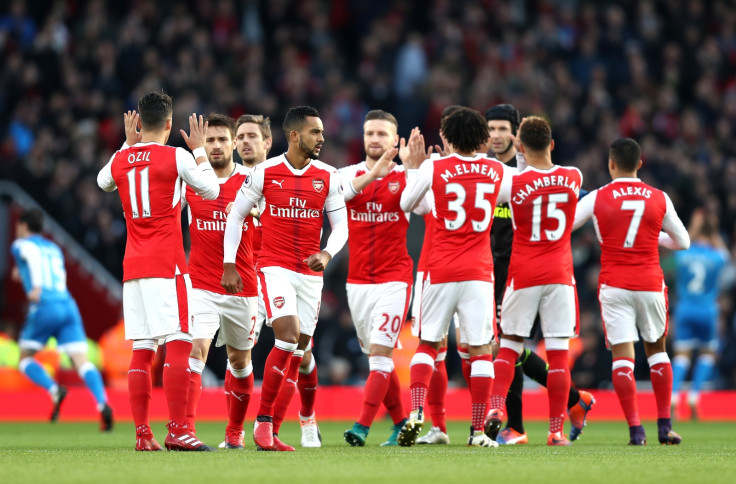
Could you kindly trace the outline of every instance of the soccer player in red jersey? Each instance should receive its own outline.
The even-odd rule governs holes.
[[[123,299],[126,339],[133,340],[133,354],[128,378],[129,396],[137,434],[136,450],[162,450],[154,438],[148,421],[151,395],[151,365],[159,339],[166,343],[166,359],[164,367],[163,382],[170,418],[165,444],[168,450],[213,450],[195,438],[187,427],[186,410],[190,377],[188,359],[192,348],[191,323],[188,312],[188,298],[191,288],[182,240],[181,223],[181,180],[206,199],[215,200],[219,193],[219,185],[204,148],[207,125],[200,116],[190,115],[190,135],[181,130],[182,136],[194,155],[181,148],[166,146],[172,125],[172,100],[167,94],[152,92],[143,96],[138,103],[139,116],[135,111],[125,114],[126,143],[99,172],[97,180],[99,186],[106,191],[119,190],[127,227],[127,239],[123,267]]]
[[[227,220],[225,239],[223,286],[232,294],[242,289],[242,282],[234,264],[236,250],[242,234],[242,222],[262,197],[266,201],[260,219],[262,226],[262,245],[257,261],[257,273],[268,320],[275,333],[275,344],[266,361],[260,406],[254,426],[254,442],[262,450],[294,450],[277,438],[274,405],[285,381],[296,382],[304,351],[309,345],[317,323],[322,285],[322,272],[330,260],[345,244],[348,235],[347,216],[340,178],[336,169],[317,160],[324,140],[322,122],[316,109],[306,106],[289,109],[282,127],[288,139],[288,152],[259,164],[251,176],[247,176],[238,194]],[[333,228],[324,250],[319,249],[325,211]]]
[[[318,384],[318,372],[311,347],[305,349],[304,356],[299,368],[299,375],[296,385],[299,391],[301,403],[299,414],[302,447],[321,447],[321,439],[314,409]],[[236,126],[236,147],[241,158],[246,166],[252,167],[264,161],[272,145],[272,137],[270,119],[261,115],[253,115],[247,114],[239,117]],[[261,242],[261,226],[258,218],[264,205],[263,198],[252,212],[254,216],[254,236],[253,249],[256,256],[260,250]],[[254,337],[257,342],[263,325],[266,319],[266,311],[263,299],[259,297],[259,309]],[[284,386],[284,395],[277,404],[275,418],[283,418],[287,408],[283,407],[283,402],[290,401],[289,392],[293,391],[293,385]]]
[[[411,296],[412,261],[406,248],[406,234],[409,224],[409,215],[401,210],[400,199],[406,180],[403,166],[397,166],[392,160],[398,152],[398,123],[393,115],[380,109],[367,112],[364,124],[364,142],[366,161],[339,170],[345,186],[344,197],[347,205],[350,236],[348,242],[350,261],[346,288],[351,313],[362,351],[369,355],[370,372],[365,385],[362,409],[359,418],[352,427],[344,432],[345,441],[352,446],[364,446],[371,425],[382,403],[387,407],[393,422],[393,434],[383,445],[396,445],[396,435],[407,419],[401,401],[399,378],[394,368],[392,354],[408,310]]]
[[[205,150],[220,184],[219,197],[214,200],[207,200],[199,196],[185,183],[182,188],[182,205],[188,207],[191,247],[189,263],[192,286],[190,309],[193,326],[193,345],[189,360],[191,372],[187,417],[190,430],[195,433],[195,416],[201,392],[201,377],[213,337],[219,328],[217,346],[226,345],[228,360],[228,372],[225,379],[225,392],[230,398],[228,406],[228,422],[225,433],[225,448],[236,449],[243,448],[243,424],[253,387],[251,351],[255,341],[254,334],[255,322],[258,311],[258,291],[252,251],[253,217],[246,218],[235,264],[244,284],[243,290],[233,295],[227,294],[220,284],[222,272],[223,244],[227,205],[233,201],[249,169],[233,161],[233,143],[235,123],[232,118],[218,114],[212,114],[207,117],[208,128],[205,140]]]
[[[463,341],[467,342],[471,361],[472,425],[468,445],[490,447],[498,445],[483,433],[483,424],[494,375],[490,343],[494,336],[495,306],[493,299],[493,266],[490,243],[490,227],[497,200],[507,201],[512,169],[477,152],[487,143],[489,135],[485,119],[475,110],[461,108],[448,117],[442,129],[450,154],[436,159],[422,162],[424,146],[423,139],[420,135],[406,161],[407,169],[420,165],[418,170],[408,170],[409,180],[402,196],[401,207],[406,211],[415,209],[429,191],[434,201],[433,216],[434,242],[427,259],[427,271],[423,285],[420,315],[420,343],[411,363],[412,412],[397,438],[401,446],[413,445],[422,426],[424,401],[434,368],[436,356],[454,313],[458,315],[459,330]]]
[[[486,428],[491,437],[496,438],[505,413],[505,400],[514,375],[516,361],[523,350],[523,340],[530,336],[536,316],[539,315],[549,363],[547,382],[550,422],[547,445],[572,445],[562,433],[570,380],[568,361],[569,338],[575,336],[577,325],[577,300],[573,270],[570,234],[583,175],[577,168],[559,166],[552,163],[551,154],[554,144],[549,124],[540,117],[529,117],[522,122],[519,129],[520,152],[524,154],[528,167],[513,178],[509,205],[514,229],[512,252],[502,309],[500,350],[494,363],[496,378],[491,397],[491,407]]]
[[[670,407],[672,388],[672,367],[665,347],[668,319],[667,290],[659,260],[659,244],[674,250],[685,250],[691,245],[688,233],[678,216],[667,194],[644,183],[636,175],[642,164],[640,145],[630,137],[613,141],[610,148],[608,168],[613,181],[584,197],[578,205],[573,228],[578,228],[592,217],[601,247],[601,268],[599,278],[599,298],[606,337],[612,352],[612,379],[616,393],[629,425],[630,445],[644,445],[647,441],[645,431],[639,419],[633,370],[635,361],[634,342],[638,340],[637,329],[643,339],[658,411],[658,437],[661,444],[679,444],[682,438],[672,430]]]
[[[514,376],[506,400],[507,426],[501,430],[496,439],[499,445],[525,444],[529,441],[523,425],[522,410],[522,399],[523,383],[525,374],[543,386],[547,386],[547,362],[529,348],[525,348],[516,363]],[[517,108],[508,104],[501,104],[490,107],[485,114],[490,133],[489,145],[490,151],[496,159],[512,167],[517,166],[517,151],[514,145],[514,138],[517,133],[521,118]],[[513,230],[509,205],[505,203],[496,207],[491,233],[491,243],[494,260],[494,283],[497,317],[500,321],[503,296],[505,290],[512,248]],[[571,427],[569,439],[573,441],[577,439],[586,423],[587,414],[596,401],[590,393],[578,390],[571,385],[568,397],[567,406]]]

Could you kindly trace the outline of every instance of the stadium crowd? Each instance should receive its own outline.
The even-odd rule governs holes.
[[[718,215],[722,235],[732,250],[736,231],[736,9],[729,1],[636,1],[602,2],[581,0],[412,2],[323,0],[250,0],[123,2],[49,0],[30,2],[11,0],[0,10],[0,134],[0,178],[16,181],[115,275],[119,278],[126,230],[117,198],[103,195],[94,182],[98,170],[123,141],[122,112],[132,108],[144,92],[163,89],[175,99],[174,127],[184,126],[189,113],[266,114],[279,126],[288,107],[307,103],[320,109],[327,139],[319,159],[341,168],[363,158],[362,123],[368,109],[386,109],[397,116],[402,137],[418,125],[431,143],[438,142],[440,112],[450,104],[463,104],[482,111],[499,102],[517,105],[522,114],[542,114],[551,121],[555,142],[554,162],[582,170],[586,190],[609,182],[605,162],[611,140],[629,136],[641,142],[645,159],[642,180],[668,192],[685,224],[698,206]],[[344,293],[347,262],[344,254],[325,276],[323,308],[315,339],[317,361],[335,370],[321,374],[333,382],[353,382],[367,374],[367,366],[352,329]],[[593,230],[587,230],[573,239],[580,305],[582,345],[572,376],[579,387],[597,387],[610,377],[610,357],[605,348],[596,297],[598,249]],[[723,322],[717,386],[736,388],[736,323],[732,287],[722,296]],[[409,248],[416,257],[421,236],[413,227]],[[287,143],[277,131],[272,154],[282,153]],[[175,128],[170,143],[184,146]],[[647,379],[646,364],[637,364],[642,379]]]

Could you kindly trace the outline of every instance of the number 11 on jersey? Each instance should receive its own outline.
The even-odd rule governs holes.
[[[146,218],[151,216],[149,190],[149,177],[148,175],[149,167],[147,166],[140,171],[140,177],[141,181],[140,186],[141,193],[142,217]],[[132,218],[136,219],[140,217],[136,193],[136,172],[137,168],[133,167],[127,174],[129,186],[129,194],[131,206]]]

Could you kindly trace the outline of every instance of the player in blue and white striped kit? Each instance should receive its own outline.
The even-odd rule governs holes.
[[[673,383],[672,404],[674,410],[679,399],[681,387],[690,367],[692,354],[695,349],[700,350],[693,371],[688,401],[691,411],[692,419],[696,418],[700,391],[704,383],[710,379],[715,363],[715,355],[718,348],[717,334],[720,311],[718,299],[722,274],[729,261],[728,251],[718,232],[718,226],[715,214],[707,215],[699,209],[693,215],[690,228],[692,243],[688,250],[677,252],[675,256],[677,265],[676,285],[677,301],[674,313],[674,334]]]
[[[42,236],[43,216],[39,210],[30,209],[22,212],[16,227],[17,239],[12,243],[11,251],[17,266],[14,270],[14,276],[20,278],[29,301],[28,317],[21,332],[19,344],[21,349],[19,370],[35,383],[48,391],[54,403],[50,421],[57,421],[60,406],[67,393],[66,389],[55,382],[46,371],[32,356],[43,348],[49,338],[56,337],[59,350],[68,354],[73,365],[96,400],[101,419],[101,431],[111,430],[113,425],[112,410],[108,404],[103,381],[100,372],[87,358],[87,341],[80,314],[76,303],[66,287],[66,273],[62,251],[57,245]]]

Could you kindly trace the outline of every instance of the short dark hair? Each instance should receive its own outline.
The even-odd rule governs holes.
[[[532,151],[542,151],[550,146],[552,138],[551,128],[548,122],[543,118],[536,116],[526,117],[519,130],[519,140],[524,147]]]
[[[440,116],[440,132],[444,134],[444,124],[448,117],[459,110],[465,108],[460,105],[451,105],[444,108]]]
[[[237,130],[242,124],[249,123],[257,124],[264,140],[272,137],[270,118],[262,115],[245,114],[240,116],[237,120],[235,130],[237,133]]]
[[[41,233],[43,229],[43,221],[44,217],[42,212],[35,208],[30,208],[32,209],[27,209],[22,212],[19,218],[19,222],[25,223],[29,230],[33,233]]]
[[[638,168],[638,164],[641,159],[641,147],[636,141],[630,138],[620,138],[611,143],[610,147],[609,156],[621,170],[629,172],[634,171]]]
[[[485,117],[486,121],[499,120],[505,120],[510,122],[512,131],[512,134],[516,134],[521,120],[519,112],[513,105],[507,104],[500,104],[491,107],[485,111]]]
[[[385,111],[381,110],[371,110],[366,114],[365,118],[364,123],[371,120],[382,120],[387,121],[395,125],[398,131],[398,122],[394,115]]]
[[[235,121],[230,117],[226,115],[214,113],[212,113],[207,116],[206,120],[209,127],[224,127],[228,129],[231,135],[231,138],[234,139],[235,135]]]
[[[464,153],[475,152],[482,148],[486,143],[490,136],[487,124],[483,117],[478,111],[468,108],[462,107],[456,111],[444,120],[442,131],[445,138],[457,150]]]
[[[289,133],[293,130],[299,130],[305,123],[307,117],[320,117],[318,110],[309,106],[299,106],[289,109],[285,117],[282,127],[288,139]]]
[[[163,92],[150,92],[141,97],[138,103],[138,110],[140,117],[142,127],[149,130],[160,130],[164,128],[167,119],[171,117],[173,113],[173,102],[171,97]]]

